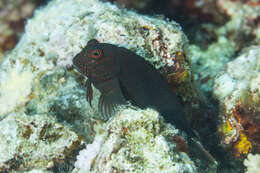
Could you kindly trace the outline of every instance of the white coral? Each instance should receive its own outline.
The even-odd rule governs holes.
[[[247,168],[247,169],[246,173],[256,173],[260,171],[260,154],[256,154],[254,155],[250,153],[250,155],[249,153],[247,159],[244,160],[244,164]]]
[[[89,144],[85,147],[87,148],[80,151],[78,156],[77,157],[77,161],[75,163],[75,167],[82,170],[83,171],[89,171],[91,167],[91,165],[99,152],[100,152],[101,142],[102,144],[102,138],[98,136],[99,137],[96,137],[92,144]]]
[[[227,64],[226,70],[221,73],[215,78],[214,93],[217,97],[224,105],[228,109],[226,110],[231,110],[237,103],[245,93],[249,93],[252,100],[256,99],[256,97],[259,97],[258,92],[255,91],[259,83],[259,77],[258,77],[260,70],[259,71],[260,63],[260,47],[257,46],[252,47],[235,59]]]
[[[31,85],[33,78],[33,74],[29,71],[24,70],[21,74],[17,69],[10,72],[12,73],[7,74],[3,74],[1,75],[5,77],[0,78],[2,79],[0,85],[0,115],[8,113],[14,109],[17,105],[22,105],[26,103],[29,99],[28,97],[31,92]]]

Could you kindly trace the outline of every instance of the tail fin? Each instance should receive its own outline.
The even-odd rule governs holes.
[[[198,158],[200,159],[203,165],[207,165],[207,169],[209,169],[216,170],[216,169],[218,165],[217,161],[214,158],[200,143],[193,138],[189,138],[188,142],[189,148],[189,150],[191,157]]]

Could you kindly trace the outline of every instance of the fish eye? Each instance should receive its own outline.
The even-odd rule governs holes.
[[[92,58],[97,59],[101,57],[102,55],[102,51],[99,49],[96,49],[92,50],[90,55],[91,57]]]

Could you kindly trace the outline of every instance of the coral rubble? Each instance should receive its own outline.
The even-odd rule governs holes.
[[[192,160],[184,153],[179,153],[178,147],[173,140],[174,136],[180,135],[177,129],[170,125],[166,125],[160,118],[158,113],[155,111],[150,109],[144,110],[136,110],[128,108],[118,112],[116,116],[109,121],[106,127],[105,134],[99,134],[91,145],[88,146],[86,150],[81,151],[75,166],[77,166],[73,173],[88,172],[102,172],[106,173],[115,172],[165,172],[165,173],[170,172],[191,172],[190,173],[198,171]],[[95,149],[96,153],[92,153]]]
[[[220,28],[219,33],[224,34],[231,40],[232,40],[237,43],[236,44],[236,49],[240,49],[248,45],[249,44],[255,44],[259,45],[260,39],[260,31],[259,33],[260,27],[259,17],[260,9],[260,4],[258,1],[252,0],[240,1],[242,0],[218,0],[217,3],[218,6],[220,11],[227,15],[229,20],[225,23],[224,27]]]

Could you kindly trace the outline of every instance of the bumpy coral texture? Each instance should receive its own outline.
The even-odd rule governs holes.
[[[61,165],[68,161],[70,157],[72,157],[74,153],[81,148],[82,142],[79,136],[70,129],[69,128],[55,122],[56,120],[52,117],[44,114],[31,116],[26,115],[17,113],[9,116],[0,122],[0,146],[0,172],[12,172],[16,170],[30,170],[36,168],[53,169],[53,167],[62,167]],[[70,162],[65,163],[67,164]]]
[[[43,0],[38,1],[34,0],[0,0],[0,63],[3,57],[3,56],[7,50],[11,50],[14,47],[18,40],[21,34],[24,29],[24,22],[27,17],[32,16],[33,12],[35,9],[39,4],[38,3]]]
[[[166,127],[159,118],[159,114],[155,111],[150,109],[144,110],[124,109],[117,114],[106,126],[106,133],[102,136],[97,136],[96,140],[84,150],[80,154],[76,163],[76,167],[81,168],[74,170],[74,173],[81,172],[85,172],[90,169],[90,172],[101,172],[105,173],[118,172],[137,172],[154,173],[159,172],[166,173],[197,172],[195,165],[186,154],[176,152],[177,149],[175,145],[167,140],[171,136],[178,135],[178,131],[172,127]],[[98,149],[94,156],[93,153],[89,148]]]
[[[66,130],[68,126],[83,137],[88,142],[92,141],[96,132],[103,123],[97,110],[98,100],[100,93],[94,89],[93,108],[90,107],[85,98],[84,78],[72,69],[72,59],[85,45],[90,39],[95,38],[102,42],[106,42],[115,44],[126,47],[130,49],[145,58],[158,68],[162,68],[169,67],[171,72],[176,68],[183,72],[182,68],[186,69],[186,73],[190,74],[190,70],[188,65],[183,58],[183,48],[187,40],[180,27],[177,23],[155,18],[139,15],[133,12],[119,9],[115,6],[108,3],[102,3],[96,0],[53,0],[47,6],[36,11],[34,17],[27,21],[24,33],[16,47],[6,56],[1,64],[0,71],[0,119],[3,126],[1,140],[4,151],[12,151],[2,157],[0,157],[5,164],[5,169],[14,169],[14,171],[19,168],[12,165],[17,164],[16,159],[12,159],[15,155],[17,149],[25,153],[27,156],[21,155],[28,160],[20,162],[18,157],[19,163],[29,169],[33,169],[35,165],[39,164],[39,169],[46,168],[45,163],[55,157],[55,160],[47,164],[50,167],[57,168],[55,163],[61,160],[54,155],[60,153],[55,150],[47,149],[40,137],[47,138],[47,147],[58,147],[61,151],[71,145],[77,149],[82,145],[73,145],[69,142],[78,141],[77,135],[69,130]],[[24,145],[14,142],[20,139],[20,136],[13,132],[17,132],[11,124],[7,123],[10,119],[19,126],[18,130],[30,129],[24,133]],[[50,116],[55,116],[55,120],[46,120],[45,127],[40,116],[44,119],[46,114]],[[30,160],[35,157],[43,158],[44,163]],[[184,166],[193,167],[191,162],[186,162]],[[63,133],[69,141],[62,141]],[[19,119],[27,116],[28,121],[23,121]],[[39,153],[41,157],[37,156],[37,151],[43,149],[45,150]],[[42,124],[34,128],[33,126],[38,123]],[[35,144],[30,143],[32,137],[34,140]],[[33,131],[36,130],[42,131],[40,134]],[[7,146],[13,149],[4,150]],[[158,142],[160,142],[161,137],[158,137]],[[57,121],[63,124],[57,125]],[[168,156],[166,162],[170,161]],[[31,135],[30,127],[33,130]],[[189,79],[184,81],[189,83]],[[165,147],[164,142],[161,147]],[[169,150],[164,149],[164,153]],[[52,134],[58,134],[58,137]],[[58,129],[55,130],[56,124]]]
[[[233,39],[232,38],[237,42],[238,46],[238,47],[243,46],[247,43],[251,42],[255,44],[259,44],[260,34],[259,16],[260,10],[260,2],[255,0],[248,0],[244,1],[236,0],[217,0],[217,4],[220,10],[228,16],[230,17],[230,19],[225,25],[225,29],[223,26],[221,32],[223,33],[232,32],[232,37],[229,38]]]
[[[190,56],[193,68],[195,82],[196,80],[201,89],[204,93],[208,95],[212,94],[213,87],[214,83],[214,79],[217,74],[222,70],[224,66],[230,59],[234,54],[235,52],[235,44],[229,41],[226,37],[220,36],[217,41],[209,45],[208,46],[206,50],[201,49],[198,45],[193,44],[189,46],[188,51],[188,55]]]
[[[226,69],[221,73],[218,76],[215,80],[214,93],[220,102],[220,118],[222,121],[219,126],[219,131],[222,138],[222,142],[229,145],[232,145],[235,155],[238,156],[249,153],[252,149],[256,151],[260,151],[260,125],[259,118],[260,114],[259,110],[260,96],[259,90],[260,60],[260,46],[254,46],[249,48],[242,54],[234,60],[228,63]]]
[[[191,39],[193,44],[189,47],[189,55],[194,66],[193,71],[195,74],[195,78],[199,83],[202,91],[207,95],[212,96],[214,79],[217,74],[224,68],[226,63],[232,59],[236,54],[234,53],[241,51],[245,46],[252,45],[259,45],[260,31],[259,17],[260,11],[260,2],[253,0],[248,0],[244,1],[238,0],[185,0],[190,3],[185,4],[185,10],[190,9],[194,9],[187,12],[188,17],[198,16],[197,22],[201,23],[201,18],[204,18],[200,14],[203,13],[213,18],[206,24],[199,24],[197,29],[188,28],[186,33]],[[199,16],[197,13],[199,11]],[[218,25],[215,24],[216,21]]]
[[[25,172],[24,170],[24,173],[52,173],[52,171],[50,171],[39,169],[33,169],[33,170]]]
[[[177,61],[176,56],[182,49],[187,40],[180,27],[177,23],[140,15],[130,11],[121,10],[109,3],[102,3],[96,0],[91,0],[87,1],[81,0],[76,1],[70,0],[66,1],[56,0],[51,2],[45,7],[35,12],[35,16],[27,22],[25,33],[16,47],[5,59],[1,64],[0,75],[0,103],[2,108],[0,112],[0,118],[3,118],[11,112],[22,110],[29,114],[51,112],[63,120],[72,123],[76,130],[83,135],[90,139],[93,134],[93,124],[99,116],[96,108],[99,96],[98,90],[94,90],[93,108],[88,105],[85,99],[84,79],[78,74],[71,70],[72,59],[85,45],[89,39],[95,38],[102,42],[106,42],[124,46],[139,54],[144,57],[158,68],[167,67],[175,68],[175,65],[181,67],[181,63],[189,72],[187,64],[183,61]],[[4,102],[5,98],[8,98],[9,102]]]
[[[101,145],[103,141],[101,137],[97,136],[96,140],[95,138],[93,142],[93,143],[87,145],[86,149],[80,151],[78,156],[77,157],[77,161],[75,163],[75,167],[82,170],[83,171],[90,171],[90,169],[94,160],[99,152],[100,152]]]

